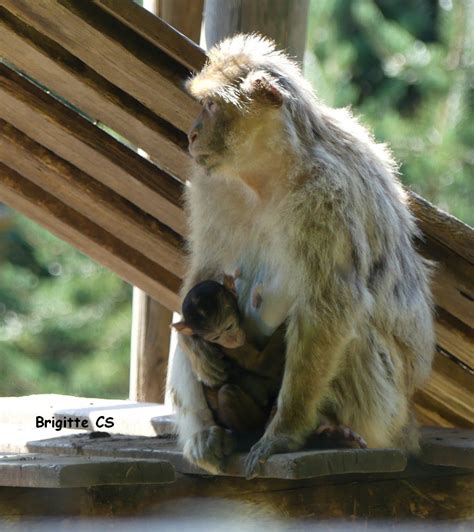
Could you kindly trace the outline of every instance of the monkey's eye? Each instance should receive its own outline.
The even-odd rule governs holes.
[[[212,100],[208,100],[206,103],[206,105],[207,109],[211,112],[215,112],[217,108],[217,104],[216,102]]]
[[[225,331],[228,331],[233,328],[233,324],[232,323],[228,325],[225,329]]]
[[[219,334],[218,336],[216,336],[210,339],[209,341],[211,342],[215,342],[219,340],[220,336]]]

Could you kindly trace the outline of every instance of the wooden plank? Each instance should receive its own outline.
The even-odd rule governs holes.
[[[339,475],[357,473],[395,472],[405,470],[406,458],[402,452],[394,449],[324,449],[282,454],[272,456],[262,468],[260,478],[303,479],[332,475]],[[90,440],[87,436],[78,435],[68,437],[29,442],[29,447],[32,452],[89,456],[105,456],[119,458],[161,459],[170,462],[178,472],[188,474],[206,474],[206,472],[192,465],[185,460],[176,442],[171,439],[114,436],[98,440]],[[224,469],[223,476],[244,477],[244,468],[245,454],[236,454],[231,457]]]
[[[170,346],[170,327],[174,314],[171,312],[140,289],[135,288],[133,294],[132,330],[130,374],[130,400],[163,403],[165,399],[165,394]]]
[[[435,330],[438,345],[445,351],[449,353],[461,362],[467,366],[470,370],[474,370],[474,330],[458,320],[441,308],[438,308],[436,312]]]
[[[179,182],[76,113],[17,74],[4,65],[0,65],[0,98],[2,102],[0,109],[0,117],[39,143],[155,217],[180,234],[185,234],[185,222],[181,204],[182,186]]]
[[[448,213],[439,209],[425,199],[413,192],[409,190],[410,206],[417,218],[419,227],[428,235],[435,240],[447,246],[471,264],[474,264],[474,229]]]
[[[156,484],[175,482],[174,468],[168,462],[156,460],[142,460],[70,457],[62,457],[38,454],[14,454],[0,456],[0,486],[39,488],[89,487],[101,485]]]
[[[133,2],[124,2],[120,0],[92,0],[99,6],[141,35],[151,43],[179,62],[190,70],[200,70],[206,61],[206,53],[187,36],[186,28],[182,28],[179,33],[179,27],[168,24],[165,20],[154,15]],[[191,10],[199,10],[199,5],[202,10],[202,0],[192,1]],[[160,16],[166,19],[167,13],[160,12]]]
[[[424,409],[436,413],[454,426],[469,428],[474,427],[474,406],[472,398],[472,390],[473,378],[472,373],[459,366],[455,361],[438,352],[435,356],[433,364],[433,370],[429,379],[422,389],[416,392],[415,401]]]
[[[187,76],[186,70],[159,50],[151,46],[138,35],[88,2],[37,0],[33,3],[27,0],[2,0],[2,4],[12,13],[57,43],[115,85],[130,94],[159,116],[186,133],[198,112],[199,105],[186,94],[182,82]]]
[[[0,119],[0,159],[6,164],[67,205],[83,215],[150,259],[179,276],[184,272],[182,241],[174,232],[150,216],[144,213],[127,201],[79,170],[33,141],[7,123]]]
[[[424,427],[422,431],[423,436],[421,445],[422,451],[420,458],[423,462],[436,465],[466,468],[474,469],[474,430],[465,430],[457,428],[447,429],[441,429],[433,427]]]
[[[199,45],[203,18],[204,0],[159,0],[155,14],[165,21],[176,30]],[[204,51],[201,51],[201,58],[206,59]]]
[[[177,476],[176,482],[162,485],[104,486],[92,489],[82,488],[65,488],[54,492],[53,498],[49,489],[0,488],[0,518],[7,523],[6,530],[14,529],[13,516],[18,529],[41,531],[57,530],[65,521],[65,516],[81,516],[74,520],[69,518],[66,525],[70,531],[94,530],[112,528],[118,532],[141,530],[228,530],[232,531],[269,530],[299,530],[364,532],[383,530],[418,531],[425,530],[460,531],[472,529],[474,474],[462,470],[424,465],[423,468],[414,466],[404,473],[384,475],[329,477],[318,479],[293,481],[256,479],[250,482],[245,479]]]
[[[67,206],[4,164],[0,162],[0,201],[12,207],[45,227],[58,237],[68,242],[90,257],[116,273],[122,278],[146,291],[171,310],[178,310],[180,306],[179,290],[181,282],[177,277],[121,241],[76,211]]]
[[[189,176],[189,158],[187,152],[187,139],[185,134],[153,113],[137,100],[111,83],[81,61],[54,42],[32,28],[0,6],[0,55],[27,73],[33,78],[59,95],[91,117],[101,122],[147,152],[153,160],[158,162],[161,168],[184,181]]]

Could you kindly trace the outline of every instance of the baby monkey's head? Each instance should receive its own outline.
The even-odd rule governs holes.
[[[226,275],[224,279],[224,285],[214,281],[204,281],[194,286],[183,299],[182,312],[183,320],[172,325],[177,330],[184,335],[197,335],[205,340],[231,349],[242,346],[246,342],[246,337],[241,325],[241,316],[238,308],[234,278]]]

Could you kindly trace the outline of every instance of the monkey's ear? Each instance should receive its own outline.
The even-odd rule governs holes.
[[[284,97],[286,92],[279,85],[276,79],[266,72],[262,71],[256,71],[250,73],[242,82],[240,86],[242,92],[250,97],[251,99],[266,103],[272,106],[279,107],[283,104]]]
[[[235,297],[237,297],[237,291],[234,277],[232,275],[224,274],[224,279],[223,283],[225,288],[231,292],[232,292]]]
[[[183,321],[179,321],[181,322],[172,323],[170,327],[174,328],[176,330],[180,333],[189,336],[191,336],[193,333],[192,329]]]

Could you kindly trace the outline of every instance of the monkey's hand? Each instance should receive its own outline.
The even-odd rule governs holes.
[[[225,459],[232,453],[234,446],[234,440],[230,432],[218,426],[212,426],[193,435],[186,443],[183,450],[183,454],[188,461],[209,472],[215,474],[222,472]]]
[[[221,385],[227,381],[228,377],[228,362],[224,357],[223,352],[216,346],[197,337],[180,335],[180,344],[184,347],[194,373],[199,381],[210,387],[216,387]]]
[[[301,447],[300,442],[288,435],[269,435],[265,434],[250,450],[245,462],[245,472],[247,480],[257,477],[260,473],[261,465],[265,463],[272,454],[288,452],[293,451]]]

